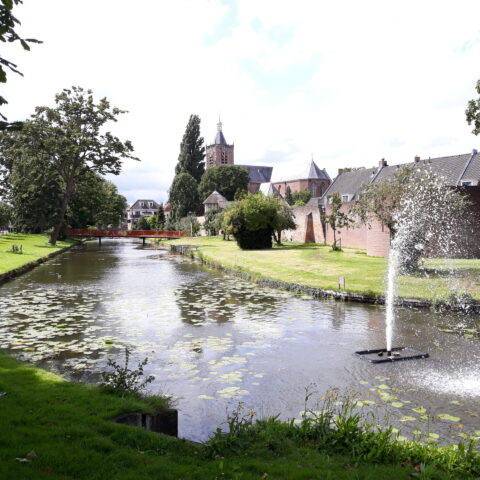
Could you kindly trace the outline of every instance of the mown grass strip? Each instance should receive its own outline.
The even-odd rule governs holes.
[[[346,277],[345,290],[349,292],[370,295],[383,295],[385,290],[385,278],[387,266],[387,259],[379,257],[369,257],[364,250],[345,248],[340,252],[333,252],[329,246],[306,244],[288,244],[267,250],[254,250],[244,251],[238,248],[235,241],[224,241],[219,237],[196,237],[171,241],[167,244],[192,244],[199,248],[191,253],[210,261],[257,276],[267,277],[274,280],[299,284],[329,290],[339,290],[339,276]],[[398,295],[407,298],[435,301],[446,298],[454,291],[469,293],[475,300],[480,300],[480,260],[474,259],[447,260],[437,259],[428,259],[425,263],[426,269],[417,275],[401,276],[398,281]]]
[[[42,234],[7,234],[5,235],[0,235],[0,275],[19,268],[48,256],[48,255],[78,242],[75,240],[58,241],[55,247],[48,243],[49,236]],[[12,245],[22,246],[22,253],[16,253],[12,252]]]

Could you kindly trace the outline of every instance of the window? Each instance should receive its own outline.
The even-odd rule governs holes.
[[[472,182],[470,181],[462,181],[461,184],[463,186],[472,186]]]
[[[342,195],[342,202],[348,202],[349,200],[349,196],[347,195]]]

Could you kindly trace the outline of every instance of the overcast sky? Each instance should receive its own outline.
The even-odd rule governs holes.
[[[3,55],[16,62],[24,77],[10,74],[4,92],[10,103],[4,110],[10,121],[28,117],[37,105],[53,105],[54,94],[75,84],[93,90],[98,97],[106,96],[113,105],[128,110],[110,130],[123,139],[131,139],[141,162],[126,161],[121,175],[112,179],[131,204],[137,197],[166,201],[185,127],[191,113],[199,114],[205,143],[212,143],[220,113],[227,142],[235,142],[235,163],[274,165],[273,179],[285,179],[304,169],[312,158],[334,178],[339,167],[374,166],[383,157],[391,164],[410,162],[416,154],[424,158],[465,153],[480,147],[480,139],[472,135],[464,114],[467,101],[476,96],[475,83],[480,77],[480,2],[476,0],[397,1],[247,0],[27,0],[13,11],[22,23],[21,34],[45,41],[24,53],[19,45],[3,47]]]

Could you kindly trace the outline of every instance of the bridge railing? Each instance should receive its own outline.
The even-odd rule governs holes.
[[[146,230],[136,230],[114,229],[72,229],[68,230],[68,236],[87,237],[105,237],[128,238],[179,238],[190,235],[185,231],[168,231]]]

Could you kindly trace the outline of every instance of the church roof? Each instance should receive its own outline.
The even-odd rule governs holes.
[[[214,142],[215,145],[227,145],[227,143],[223,133],[221,130],[218,130]]]
[[[245,165],[236,165],[247,170],[249,174],[250,179],[250,183],[254,183],[258,184],[270,182],[272,173],[273,167],[267,166]]]
[[[316,163],[312,159],[310,163],[302,166],[301,169],[295,170],[288,178],[280,179],[280,178],[276,181],[289,182],[287,181],[304,180],[319,179],[328,180],[332,180],[328,174],[325,169],[320,169]]]

